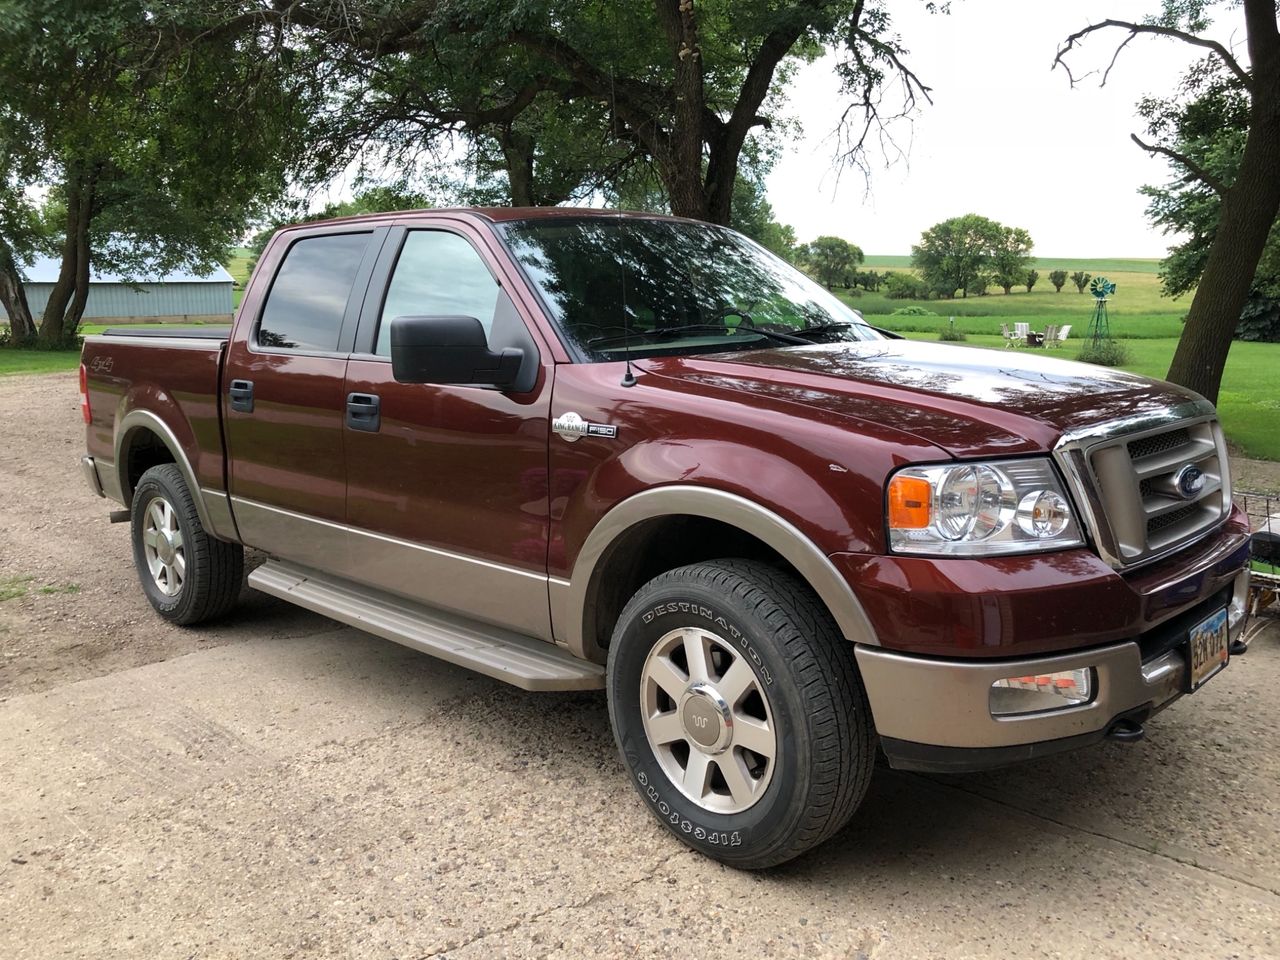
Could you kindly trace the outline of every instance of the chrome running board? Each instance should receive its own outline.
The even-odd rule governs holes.
[[[605,671],[600,665],[582,660],[549,643],[449,614],[385,593],[284,561],[268,560],[247,577],[251,587],[346,624],[438,658],[531,691],[603,689]]]

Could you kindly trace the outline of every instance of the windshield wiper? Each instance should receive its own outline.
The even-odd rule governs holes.
[[[736,337],[744,334],[754,334],[780,342],[792,345],[812,345],[812,342],[799,336],[750,326],[741,327],[734,329],[715,324],[686,324],[643,331],[630,331],[630,337],[652,340],[683,333],[718,333],[728,337]],[[600,337],[587,341],[587,346],[592,347],[611,342],[625,342],[629,338],[625,335],[612,335],[605,337]]]
[[[864,322],[852,321],[843,321],[841,322],[831,322],[808,327],[797,330],[796,335],[802,337],[811,334],[824,334],[834,332],[852,327],[862,327],[876,332],[888,338],[895,339],[902,339],[901,335],[883,329]]]

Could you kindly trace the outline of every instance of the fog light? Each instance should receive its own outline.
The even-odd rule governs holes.
[[[994,716],[1005,716],[1069,708],[1089,702],[1092,696],[1093,668],[1082,669],[1042,674],[1017,676],[999,680],[992,684],[989,699],[990,713]]]

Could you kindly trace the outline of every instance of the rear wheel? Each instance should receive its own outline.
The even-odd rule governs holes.
[[[729,865],[756,869],[784,862],[822,842],[847,823],[865,794],[875,756],[874,729],[850,645],[812,592],[791,576],[759,563],[735,560],[700,563],[668,572],[647,583],[625,607],[613,635],[608,662],[609,707],[615,736],[637,789],[658,819],[685,843]]]
[[[154,609],[164,618],[181,625],[192,625],[222,616],[237,604],[243,575],[243,547],[215,539],[204,530],[190,492],[178,466],[165,463],[147,470],[138,482],[132,499],[132,536],[135,565],[146,594]]]

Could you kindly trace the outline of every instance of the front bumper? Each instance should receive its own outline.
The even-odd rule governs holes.
[[[1128,641],[1059,655],[1012,659],[946,659],[916,656],[869,646],[857,646],[856,655],[883,748],[894,768],[941,772],[986,769],[1075,748],[1101,739],[1118,729],[1131,730],[1184,693],[1188,667],[1185,639],[1189,628],[1224,605],[1229,607],[1229,640],[1236,641],[1244,630],[1249,571],[1244,570],[1226,587],[1152,631]],[[1095,670],[1096,692],[1087,704],[1015,716],[993,716],[990,710],[991,684],[1006,677],[1050,673],[1089,667]]]

